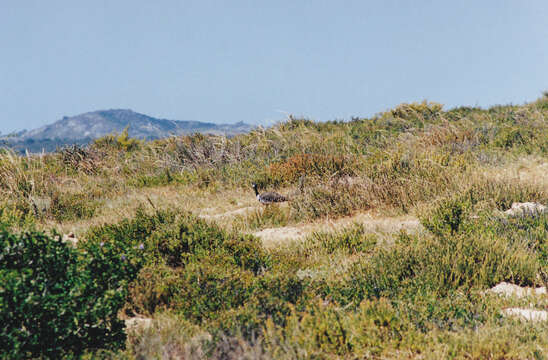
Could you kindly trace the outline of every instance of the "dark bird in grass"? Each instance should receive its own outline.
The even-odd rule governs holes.
[[[258,191],[257,184],[253,183],[253,188],[255,192],[258,201],[263,204],[267,205],[269,204],[283,202],[288,201],[288,198],[278,193],[274,192],[265,192],[260,194]]]

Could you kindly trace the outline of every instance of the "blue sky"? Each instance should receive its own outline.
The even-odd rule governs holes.
[[[486,106],[505,103],[518,104],[536,99],[548,88],[548,0],[511,1],[498,0],[464,1],[246,1],[104,0],[84,1],[0,0],[0,129],[2,133],[45,125],[63,117],[100,109],[127,108],[153,116],[172,119],[223,122],[243,121],[254,124],[271,124],[291,114],[304,116],[317,120],[348,119],[352,116],[369,116],[404,102],[428,100],[444,103],[447,108],[460,105]]]

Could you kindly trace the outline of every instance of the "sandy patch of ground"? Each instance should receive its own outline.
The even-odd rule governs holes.
[[[326,220],[319,222],[309,223],[300,225],[275,228],[270,228],[252,233],[261,239],[265,247],[273,247],[281,243],[292,241],[301,240],[314,232],[323,231],[335,231],[342,227],[349,226],[355,223],[363,225],[367,231],[374,233],[393,233],[402,230],[410,232],[414,232],[421,229],[420,221],[416,218],[411,216],[387,217],[375,217],[370,213],[360,213],[350,217],[342,218],[335,220]]]
[[[487,291],[497,294],[508,296],[515,296],[519,298],[530,296],[546,295],[547,292],[545,287],[532,288],[530,287],[523,287],[513,284],[505,282],[501,282],[492,288]]]
[[[527,287],[523,287],[509,283],[503,282],[486,291],[508,297],[521,298],[535,296],[546,296],[547,292],[545,287],[539,287],[535,288]],[[501,312],[504,316],[515,317],[528,321],[544,321],[548,320],[548,311],[528,308],[523,308],[514,307],[503,309]],[[533,307],[533,304],[529,305]]]
[[[533,216],[537,214],[541,214],[548,211],[548,207],[543,205],[539,203],[529,202],[522,203],[514,202],[509,210],[504,211],[505,215],[514,216],[524,215]]]
[[[524,320],[531,321],[544,321],[548,320],[548,311],[531,309],[517,308],[507,308],[502,310],[502,314],[506,316],[518,317]]]

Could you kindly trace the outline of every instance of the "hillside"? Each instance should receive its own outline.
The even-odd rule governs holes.
[[[15,150],[23,152],[27,149],[32,152],[53,151],[58,147],[75,144],[82,145],[88,144],[94,139],[113,133],[120,133],[128,126],[130,137],[149,140],[194,133],[204,133],[229,136],[250,131],[252,127],[241,122],[234,124],[218,124],[195,121],[183,121],[159,119],[135,112],[131,110],[117,109],[90,112],[70,117],[66,116],[51,124],[33,130],[17,133],[0,139]]]
[[[548,349],[548,299],[545,294],[548,283],[548,195],[548,95],[528,104],[494,106],[487,109],[466,107],[444,110],[441,104],[425,102],[400,105],[373,117],[321,123],[293,117],[268,129],[259,128],[234,136],[191,134],[138,143],[123,137],[106,136],[85,147],[72,147],[40,156],[20,156],[8,151],[0,152],[0,265],[0,305],[2,357],[47,357],[203,359],[402,359],[510,359],[543,358]],[[291,198],[288,202],[266,206],[259,204],[251,184],[258,184],[261,191],[276,191]],[[512,289],[510,296],[499,295],[500,289]]]

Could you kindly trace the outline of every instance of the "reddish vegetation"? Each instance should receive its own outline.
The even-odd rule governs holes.
[[[300,154],[291,157],[284,161],[271,164],[268,170],[271,178],[274,183],[294,183],[303,175],[309,176],[320,175],[324,175],[327,173],[335,174],[340,176],[345,175],[349,175],[353,174],[352,165],[355,161],[352,158],[343,156],[330,156],[315,154]]]

